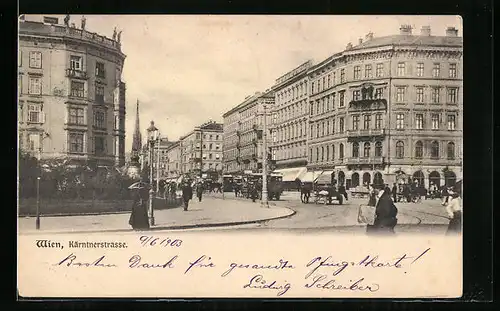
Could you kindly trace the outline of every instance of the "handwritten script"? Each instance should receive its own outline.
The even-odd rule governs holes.
[[[377,254],[367,254],[358,258],[350,259],[338,257],[334,254],[320,254],[312,257],[306,262],[294,262],[290,259],[284,258],[278,258],[274,261],[261,261],[248,259],[228,260],[231,256],[217,258],[209,254],[200,254],[196,256],[186,256],[181,253],[183,240],[172,238],[159,238],[152,236],[141,236],[138,240],[139,247],[160,247],[166,250],[161,252],[162,256],[143,254],[132,250],[126,257],[102,253],[90,257],[81,251],[73,250],[69,252],[65,251],[63,256],[51,265],[63,269],[122,269],[168,271],[179,271],[180,275],[195,275],[200,272],[213,274],[223,282],[233,283],[237,279],[242,289],[246,291],[268,292],[279,297],[283,296],[290,292],[296,287],[301,287],[307,290],[348,291],[372,293],[379,291],[381,287],[380,280],[373,279],[373,273],[365,273],[369,270],[392,270],[405,274],[410,273],[412,265],[418,264],[432,250],[428,248],[411,254],[404,253],[390,258],[384,258]],[[298,273],[303,276],[301,283],[289,281]]]

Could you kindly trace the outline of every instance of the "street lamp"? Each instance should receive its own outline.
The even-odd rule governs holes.
[[[39,143],[38,149],[37,156],[38,174],[36,184],[37,193],[36,210],[36,230],[40,230],[40,183],[42,167],[41,164],[42,144],[44,139],[50,136],[49,135],[48,133],[43,133],[40,138]]]
[[[156,176],[156,195],[158,198],[159,194],[159,189],[160,171],[160,147],[161,141],[160,134],[158,131],[157,138],[157,150]]]
[[[263,166],[262,173],[262,203],[265,207],[269,207],[268,202],[267,178],[267,117],[266,106],[267,105],[263,104],[263,131],[262,135],[263,141],[262,147],[263,159],[262,168]]]
[[[153,152],[154,144],[157,138],[158,130],[155,126],[153,121],[151,121],[150,125],[147,130],[148,136],[149,149],[150,177],[149,204],[150,226],[154,226],[155,222],[154,218],[153,199],[154,192],[153,187]]]

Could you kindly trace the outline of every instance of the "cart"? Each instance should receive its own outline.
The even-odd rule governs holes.
[[[314,192],[314,200],[313,200],[315,204],[331,204],[333,200],[334,200],[338,201],[338,204],[341,205],[343,204],[343,195],[338,192],[335,186],[323,186],[322,187],[318,187]]]

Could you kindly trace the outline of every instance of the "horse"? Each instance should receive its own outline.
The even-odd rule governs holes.
[[[312,184],[308,184],[302,183],[300,187],[301,197],[301,202],[304,203],[308,203],[311,195],[312,188]]]
[[[218,182],[213,182],[210,184],[209,191],[211,193],[222,193],[222,184]]]

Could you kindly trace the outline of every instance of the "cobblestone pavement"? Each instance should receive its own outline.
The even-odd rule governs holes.
[[[155,224],[154,229],[176,229],[187,228],[197,226],[210,226],[252,222],[290,215],[294,212],[286,207],[272,205],[268,208],[262,207],[258,202],[254,203],[249,200],[237,202],[229,200],[221,200],[216,198],[204,197],[201,203],[194,199],[190,203],[188,211],[185,211],[181,208],[177,208],[155,211]],[[97,231],[101,232],[126,231],[132,231],[128,223],[130,213],[124,213],[120,214],[83,216],[73,216],[41,217],[41,232],[86,232]],[[19,232],[24,233],[37,232],[35,228],[35,217],[24,217],[19,219]]]

